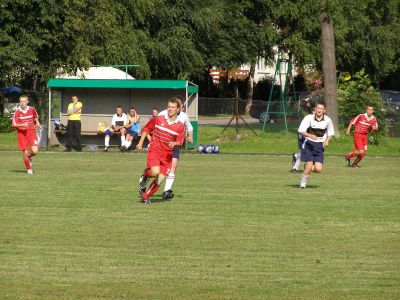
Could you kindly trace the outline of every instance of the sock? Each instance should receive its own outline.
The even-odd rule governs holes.
[[[154,180],[150,185],[147,191],[144,193],[143,197],[146,199],[150,198],[158,189],[161,186],[157,184],[156,180]]]
[[[300,166],[301,162],[301,160],[300,155],[297,155],[296,153],[296,161],[293,167],[293,169],[294,169],[298,170]]]
[[[174,183],[175,175],[173,173],[169,173],[166,179],[166,182],[164,188],[164,192],[172,189],[173,181]]]
[[[360,162],[365,156],[363,155],[358,155],[356,159],[353,163],[353,165],[358,165]]]
[[[29,159],[25,159],[24,161],[25,167],[26,165],[26,170],[30,170],[31,168],[30,160]]]
[[[109,147],[110,135],[106,135],[105,138],[105,147]]]
[[[125,146],[125,136],[122,136],[121,134],[121,147]]]
[[[133,141],[125,141],[125,145],[127,149],[128,148],[131,146],[132,142]]]
[[[300,185],[303,186],[305,186],[307,182],[309,175],[302,174],[301,181]]]
[[[354,152],[351,152],[347,154],[346,157],[347,158],[349,159],[357,156],[358,155]]]

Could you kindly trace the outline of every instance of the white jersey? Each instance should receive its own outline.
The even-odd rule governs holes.
[[[332,121],[328,116],[324,115],[321,120],[318,121],[315,116],[315,114],[310,114],[305,116],[300,125],[298,132],[306,132],[317,136],[317,140],[313,140],[308,137],[304,137],[308,140],[313,142],[322,143],[326,140],[328,136],[334,136],[334,129]]]
[[[114,114],[112,120],[111,125],[114,126],[126,126],[128,122],[128,119],[126,114],[124,113],[122,113],[121,116],[119,116],[116,114]]]
[[[184,124],[186,132],[187,131],[193,131],[193,128],[189,119],[188,115],[184,112],[180,112],[178,115],[178,122]],[[158,115],[164,116],[168,116],[168,111],[166,110],[162,110]]]

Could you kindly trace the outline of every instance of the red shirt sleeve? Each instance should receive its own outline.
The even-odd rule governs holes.
[[[378,129],[378,123],[376,119],[375,117],[372,123],[372,126],[371,126],[373,130],[377,131]]]
[[[33,119],[39,119],[38,113],[37,112],[35,108],[33,108]]]
[[[154,130],[156,123],[157,118],[152,118],[145,126],[143,130],[144,132],[148,133],[152,133],[153,129]]]
[[[19,117],[19,110],[16,110],[14,113],[12,121],[12,127],[15,128],[15,125],[19,123],[17,121]]]
[[[355,125],[357,123],[358,119],[362,114],[360,114],[355,117],[356,118],[351,119],[350,123],[353,125]]]

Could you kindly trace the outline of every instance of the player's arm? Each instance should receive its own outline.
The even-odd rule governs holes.
[[[324,142],[323,144],[324,148],[327,147],[328,147],[330,140],[334,135],[334,127],[332,121],[329,119],[327,126],[327,138]]]
[[[147,134],[151,133],[154,129],[156,124],[156,120],[157,119],[153,118],[146,124],[141,135],[141,137],[139,141],[136,146],[136,149],[141,150],[143,147],[143,143],[147,136],[148,137],[150,136]]]
[[[40,123],[38,114],[34,108],[34,120],[36,127],[41,128],[41,124]]]
[[[373,131],[376,132],[378,132],[378,123],[376,119],[375,118],[375,122],[371,125],[373,126],[371,126]]]
[[[185,137],[185,129],[183,125],[182,128],[179,130],[178,135],[175,141],[170,141],[168,144],[169,147],[172,148],[180,148],[183,144]]]
[[[80,113],[82,108],[82,106],[77,103],[78,104],[74,105],[74,110],[75,114],[78,113]]]
[[[18,115],[18,109],[14,114],[12,121],[12,127],[17,128],[17,129],[20,128],[27,127],[29,125],[28,122],[20,123],[17,122],[19,116]]]
[[[302,121],[298,129],[298,131],[303,137],[307,137],[313,140],[317,139],[318,138],[314,135],[307,132],[307,130],[310,126],[311,125],[309,116],[306,116]]]
[[[193,126],[192,126],[188,116],[186,114],[185,123],[185,128],[187,132],[188,136],[187,141],[192,144],[193,142]]]

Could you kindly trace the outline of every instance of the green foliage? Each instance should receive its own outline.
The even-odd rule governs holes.
[[[384,103],[379,93],[372,85],[372,83],[368,75],[362,70],[352,76],[351,79],[347,80],[343,77],[339,77],[340,83],[338,89],[339,115],[342,121],[346,124],[353,118],[359,114],[364,113],[367,105],[374,106],[374,114],[377,118],[380,129],[378,134],[371,135],[372,141],[378,143],[377,135],[381,135],[386,134],[385,117],[384,119],[383,109]]]
[[[12,131],[11,122],[12,124],[10,116],[5,116],[7,115],[0,114],[0,132],[10,132]]]

